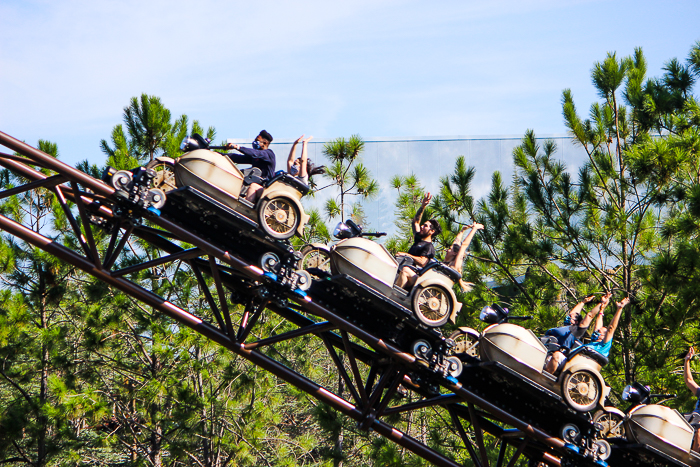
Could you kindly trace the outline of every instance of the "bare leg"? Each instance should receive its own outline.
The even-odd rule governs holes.
[[[250,185],[246,196],[246,200],[250,201],[251,203],[255,204],[259,197],[263,189],[264,188],[260,185],[256,183],[251,183]]]
[[[695,431],[693,439],[692,448],[693,451],[700,453],[700,429],[696,428]]]
[[[401,269],[395,284],[407,290],[411,288],[415,283],[417,276],[415,272],[407,267]]]
[[[545,366],[545,371],[551,374],[555,374],[561,363],[567,360],[563,353],[559,351],[555,351],[551,356],[551,357],[547,362]]]

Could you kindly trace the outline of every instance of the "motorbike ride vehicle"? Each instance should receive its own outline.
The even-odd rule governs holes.
[[[300,199],[311,190],[305,183],[285,172],[278,172],[272,179],[262,182],[259,169],[241,169],[227,157],[213,149],[226,149],[225,146],[210,146],[210,142],[197,134],[184,138],[180,147],[184,154],[176,159],[164,156],[156,158],[146,166],[146,170],[155,174],[151,186],[164,192],[168,200],[162,208],[162,216],[186,226],[190,230],[236,254],[245,260],[258,265],[274,280],[297,290],[306,290],[311,284],[311,277],[304,271],[297,269],[299,255],[287,240],[296,234],[301,235],[309,217],[304,211]],[[255,205],[244,198],[251,183],[258,183],[264,187]]]
[[[300,263],[316,279],[308,292],[317,303],[327,303],[337,314],[380,337],[393,342],[416,357],[418,365],[429,368],[433,373],[456,377],[462,372],[462,361],[453,354],[454,341],[443,335],[439,328],[449,320],[454,321],[462,305],[457,299],[452,286],[462,275],[434,260],[417,272],[418,278],[413,288],[409,291],[393,285],[402,266],[384,246],[366,238],[383,236],[385,233],[366,233],[350,219],[338,224],[333,233],[339,242],[329,247],[324,246],[322,259],[310,261],[304,256]],[[327,261],[327,268],[314,268]]]
[[[490,325],[480,333],[470,328],[460,328],[457,349],[469,356],[473,357],[478,353],[481,362],[498,362],[532,381],[563,397],[569,407],[578,412],[587,412],[598,406],[602,407],[610,389],[605,383],[600,371],[607,362],[607,358],[587,347],[581,346],[571,351],[559,375],[552,375],[543,370],[549,353],[558,350],[558,346],[551,344],[547,339],[548,346],[530,330],[509,322],[509,320],[530,318],[509,316],[509,311],[497,305],[483,307],[479,318]]]
[[[264,182],[252,171],[247,175],[223,154],[212,150],[226,147],[211,147],[208,141],[196,134],[183,140],[181,147],[185,154],[180,158],[158,157],[145,167],[157,171],[154,186],[167,192],[183,187],[192,187],[222,203],[254,223],[262,229],[266,235],[279,240],[285,240],[296,234],[301,235],[309,216],[305,213],[300,198],[309,192],[309,187],[298,179],[285,172],[279,172],[271,179]],[[264,188],[258,201],[254,204],[244,198],[249,185],[254,182],[262,184]]]
[[[630,443],[644,444],[666,455],[677,459],[686,464],[700,465],[700,455],[691,450],[694,433],[694,429],[678,411],[667,406],[651,403],[653,399],[660,399],[664,400],[677,397],[673,394],[652,394],[650,387],[635,382],[625,387],[621,398],[631,404],[624,412],[614,407],[606,407],[594,415],[594,421],[604,426],[603,434],[609,439],[625,440]]]
[[[452,286],[462,276],[459,272],[437,261],[431,261],[424,267],[416,271],[418,278],[410,291],[394,285],[401,268],[401,263],[382,245],[365,238],[371,236],[382,236],[377,234],[363,234],[362,229],[351,220],[339,223],[334,232],[334,236],[342,241],[329,247],[330,267],[331,276],[342,275],[351,277],[358,283],[357,291],[370,289],[387,297],[399,306],[412,311],[416,319],[426,327],[435,328],[442,326],[449,320],[454,323],[462,305],[457,299]]]

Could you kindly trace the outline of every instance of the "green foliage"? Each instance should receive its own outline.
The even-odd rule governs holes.
[[[365,144],[359,135],[354,135],[347,139],[340,137],[324,145],[324,155],[332,162],[326,169],[326,176],[332,180],[331,186],[335,186],[339,195],[326,201],[324,208],[328,221],[339,216],[343,222],[347,214],[347,207],[351,206],[353,212],[350,216],[357,222],[362,223],[363,214],[358,204],[349,203],[347,198],[356,196],[362,199],[371,199],[377,195],[379,190],[378,182],[372,178],[370,171],[362,164],[360,157]]]

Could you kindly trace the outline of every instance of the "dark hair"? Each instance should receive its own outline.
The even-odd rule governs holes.
[[[265,130],[262,130],[259,134],[259,136],[261,136],[268,141],[271,142],[273,141],[273,137],[270,134],[270,133]]]
[[[434,233],[433,235],[437,236],[438,234],[439,236],[442,231],[442,229],[439,223],[436,219],[431,219],[428,221],[432,226],[433,231],[434,229]]]
[[[310,177],[314,175],[318,175],[326,173],[325,172],[325,166],[320,166],[316,167],[311,161],[307,159],[307,175]]]

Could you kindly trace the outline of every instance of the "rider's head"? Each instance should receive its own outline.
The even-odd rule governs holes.
[[[259,145],[261,150],[267,149],[273,140],[272,136],[266,130],[262,130],[256,138],[255,140]]]
[[[592,333],[591,337],[591,341],[594,342],[604,342],[608,332],[608,328],[606,327],[602,327],[597,329]]]
[[[578,325],[581,321],[581,314],[577,312],[572,311],[567,314],[567,315],[564,320],[564,324],[565,326],[574,325]]]
[[[419,232],[419,236],[424,239],[430,237],[436,236],[440,234],[442,230],[440,225],[437,220],[431,219],[422,224]]]

